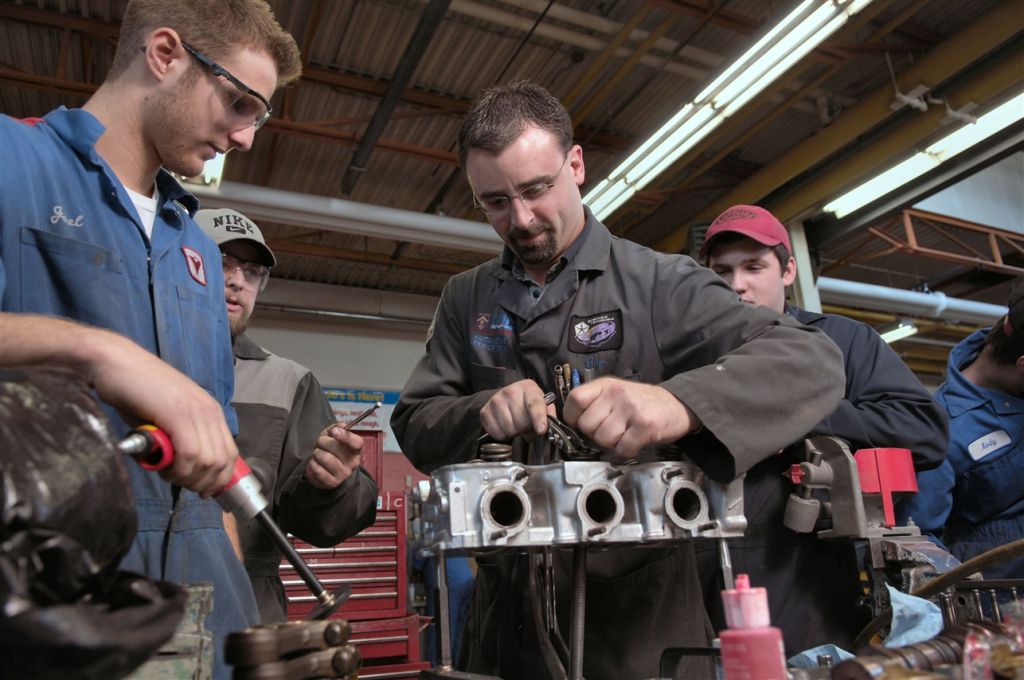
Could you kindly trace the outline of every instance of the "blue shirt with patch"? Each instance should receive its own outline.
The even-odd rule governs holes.
[[[958,344],[950,354],[946,381],[934,396],[950,416],[950,438],[948,456],[939,468],[918,474],[919,494],[902,501],[897,507],[900,522],[910,517],[928,534],[942,543],[957,557],[963,561],[992,548],[1024,537],[1024,398],[977,386],[960,372],[981,352],[988,328],[974,333]],[[1024,558],[998,564],[984,572],[987,578],[1024,578]]]
[[[128,337],[188,375],[221,403],[230,428],[237,433],[235,414],[230,404],[234,377],[219,250],[190,217],[198,203],[163,169],[156,178],[160,199],[150,242],[123,184],[96,151],[95,144],[106,129],[88,111],[59,108],[42,118],[19,121],[0,114],[0,145],[6,162],[0,165],[0,310],[68,318],[115,331]],[[258,615],[246,572],[234,555],[223,527],[220,506],[184,489],[176,499],[169,483],[129,461],[127,465],[139,518],[139,532],[121,567],[153,578],[181,582],[214,582],[214,610],[205,623],[215,633],[217,678],[231,675],[220,657],[225,633],[258,623]],[[116,437],[129,428],[112,407],[106,407]]]

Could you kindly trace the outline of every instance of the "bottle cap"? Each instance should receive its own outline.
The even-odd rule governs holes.
[[[767,601],[767,593],[763,587],[751,588],[748,574],[738,574],[735,579],[735,589],[727,589],[722,591],[722,595],[727,625],[730,629],[763,628],[770,626],[770,618]]]

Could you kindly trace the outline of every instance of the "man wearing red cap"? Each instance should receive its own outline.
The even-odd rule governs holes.
[[[946,380],[936,393],[936,399],[949,413],[951,428],[948,455],[939,468],[918,474],[920,493],[897,505],[897,515],[902,521],[911,516],[924,532],[964,561],[998,546],[1024,538],[1024,281],[1020,281],[1008,300],[1008,313],[991,328],[977,331],[959,343],[950,353]],[[1018,557],[988,566],[983,572],[986,579],[1024,579],[1024,558]]]
[[[786,289],[796,278],[796,266],[786,228],[769,211],[757,206],[735,205],[718,216],[707,231],[701,255],[707,265],[731,285],[743,301],[790,315],[805,325],[820,327],[843,351],[846,374],[846,394],[837,409],[814,428],[813,433],[837,436],[849,442],[851,448],[901,447],[910,449],[918,471],[936,467],[944,459],[947,434],[947,417],[912,372],[870,326],[841,316],[815,313],[786,304]],[[729,541],[735,570],[748,572],[753,584],[767,587],[772,622],[783,630],[787,653],[792,654],[828,642],[847,649],[870,615],[857,607],[860,588],[851,544],[837,541],[821,541],[812,535],[795,533],[783,525],[785,505],[793,485],[781,475],[790,465],[803,459],[803,446],[793,446],[751,468],[745,480],[744,505],[749,524],[743,538]],[[707,602],[717,629],[723,624],[714,556],[701,555],[701,569]]]

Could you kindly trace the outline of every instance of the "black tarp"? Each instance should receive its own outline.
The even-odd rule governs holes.
[[[177,587],[116,569],[131,544],[137,525],[128,475],[102,412],[88,385],[69,370],[40,368],[0,369],[0,678],[118,678],[127,675],[172,636],[184,610],[185,594]]]

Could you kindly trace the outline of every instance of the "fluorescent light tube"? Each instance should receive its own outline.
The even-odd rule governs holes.
[[[898,321],[881,328],[880,335],[883,341],[890,344],[894,342],[911,336],[917,333],[919,329],[913,321],[909,319],[901,319]]]
[[[1008,101],[978,118],[975,123],[968,123],[913,156],[859,185],[825,205],[822,210],[833,213],[838,219],[844,217],[900,187],[987,138],[1024,118],[1024,91]]]
[[[695,100],[685,105],[609,174],[607,178],[588,192],[583,199],[598,219],[605,218],[694,147],[731,115],[770,85],[872,0],[805,0],[711,82]]]

